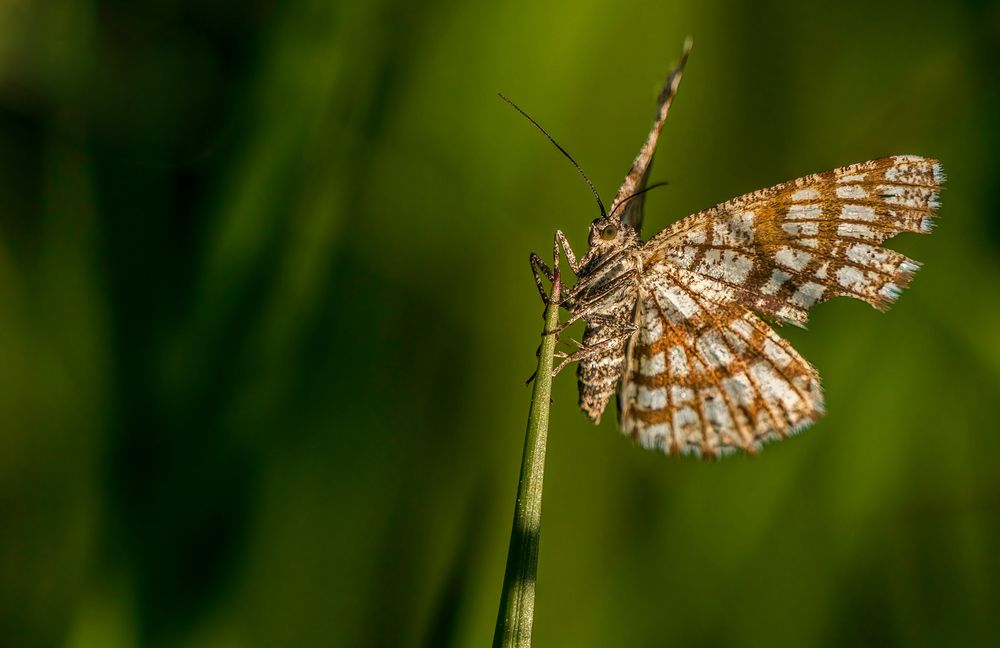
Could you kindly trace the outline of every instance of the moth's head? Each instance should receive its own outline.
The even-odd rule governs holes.
[[[617,249],[638,241],[638,235],[635,229],[616,217],[602,217],[593,221],[590,227],[589,244],[592,252],[599,251]]]

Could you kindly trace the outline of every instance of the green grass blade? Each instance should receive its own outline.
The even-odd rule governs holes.
[[[525,648],[531,645],[535,590],[538,556],[545,457],[550,408],[554,350],[558,335],[545,335],[542,342],[533,388],[508,555],[493,644],[494,648]],[[553,330],[558,326],[560,283],[557,275],[545,314],[545,331]]]

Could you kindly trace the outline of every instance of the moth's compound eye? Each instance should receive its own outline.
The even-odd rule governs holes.
[[[601,233],[601,238],[605,240],[612,240],[616,237],[618,232],[618,228],[613,225],[608,225]]]

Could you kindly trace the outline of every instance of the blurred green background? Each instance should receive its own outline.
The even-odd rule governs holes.
[[[809,331],[782,330],[823,375],[829,414],[811,430],[756,457],[709,463],[671,459],[632,447],[607,420],[595,429],[577,409],[573,375],[556,380],[535,622],[536,646],[692,646],[995,645],[1000,604],[1000,425],[1000,225],[996,205],[1000,135],[1000,5],[987,2],[508,2],[167,2],[0,1],[0,646],[484,646],[492,636],[503,572],[542,309],[528,270],[528,251],[546,251],[558,226],[581,252],[595,208],[588,190],[554,149],[495,95],[503,90],[551,131],[610,199],[647,132],[658,87],[690,33],[696,45],[660,147],[652,179],[671,182],[647,198],[647,235],[686,214],[745,192],[819,170],[899,152],[938,157],[950,177],[934,235],[904,235],[889,244],[927,264],[893,310],[883,316],[858,301],[838,300],[815,309]]]

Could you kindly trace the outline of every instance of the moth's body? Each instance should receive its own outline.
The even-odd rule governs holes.
[[[588,251],[578,263],[562,232],[555,233],[556,264],[560,244],[577,278],[562,303],[571,315],[560,329],[581,318],[586,324],[580,350],[568,356],[557,370],[578,360],[580,407],[597,423],[612,395],[617,392],[619,429],[645,446],[667,452],[717,456],[739,449],[754,453],[762,442],[790,435],[822,415],[823,403],[817,371],[753,311],[780,322],[804,325],[812,305],[836,296],[856,297],[884,311],[907,285],[919,264],[879,244],[900,232],[929,232],[937,207],[943,174],[937,161],[915,156],[895,156],[847,166],[747,194],[680,220],[644,243],[640,238],[644,192],[656,144],[686,62],[689,46],[661,92],[656,121],[609,210],[591,224]],[[542,291],[539,269],[553,280],[559,276],[532,254],[536,281]]]
[[[577,370],[581,407],[595,423],[599,421],[606,404],[617,389],[626,360],[626,345],[634,328],[634,318],[642,272],[640,245],[637,235],[634,240],[624,241],[611,258],[597,256],[580,270],[576,286],[581,286],[578,298],[569,305],[570,313],[580,313],[586,324],[582,341],[583,348],[602,348],[605,352],[581,358]]]

